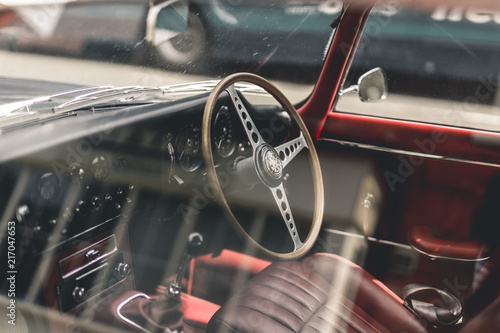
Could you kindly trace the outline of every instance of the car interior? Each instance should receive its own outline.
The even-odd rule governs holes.
[[[428,111],[424,98],[454,90],[441,88],[452,84],[436,74],[425,80],[404,81],[404,72],[388,72],[378,60],[358,66],[363,52],[376,52],[376,46],[361,42],[374,23],[372,1],[345,2],[339,15],[331,17],[334,33],[312,93],[302,102],[292,104],[282,89],[261,76],[245,72],[232,73],[217,81],[182,90],[184,86],[112,88],[7,80],[0,97],[19,103],[17,92],[28,88],[47,98],[16,106],[22,116],[49,106],[51,111],[23,124],[2,117],[12,111],[0,105],[0,258],[1,262],[0,303],[6,313],[0,321],[1,332],[183,332],[187,333],[248,332],[500,332],[500,216],[496,208],[500,193],[500,139],[498,117],[500,71],[487,86],[476,78],[457,80],[462,97],[486,96],[477,108],[486,108],[487,124],[460,125],[463,118],[444,123],[411,119],[394,118],[391,113],[380,116],[373,110],[409,107],[399,102],[408,90],[417,89],[422,95],[408,101]],[[414,5],[420,11],[431,10],[425,5]],[[484,2],[499,11],[498,4]]]

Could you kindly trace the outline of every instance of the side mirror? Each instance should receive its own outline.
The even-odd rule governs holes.
[[[146,26],[146,40],[154,46],[157,46],[162,44],[185,31],[188,26],[188,19],[189,7],[187,1],[183,0],[171,0],[152,6],[148,12]]]
[[[358,92],[360,100],[363,102],[377,102],[385,100],[387,96],[387,88],[388,84],[386,75],[382,68],[377,67],[367,72],[361,76],[358,80],[358,84],[341,91],[339,94],[341,95],[352,92]]]

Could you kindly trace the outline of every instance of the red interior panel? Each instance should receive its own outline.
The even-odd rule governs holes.
[[[432,256],[455,258],[461,260],[473,260],[481,258],[484,247],[481,243],[477,241],[459,242],[442,239],[434,236],[430,227],[422,226],[414,226],[409,233],[409,241],[412,246],[422,253]]]
[[[500,156],[499,152],[500,142],[500,134],[487,132],[429,124],[373,117],[335,112],[329,113],[320,137],[324,139],[331,139],[379,146],[386,148],[447,157],[484,163],[497,164],[500,168]]]

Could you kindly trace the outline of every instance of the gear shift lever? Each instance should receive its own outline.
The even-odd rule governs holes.
[[[191,261],[194,257],[200,254],[204,246],[202,234],[195,232],[188,235],[188,241],[185,254],[180,266],[179,267],[177,275],[174,281],[171,282],[167,290],[167,295],[171,297],[178,298],[181,292],[182,286],[180,282],[185,273],[185,272]]]
[[[203,238],[201,234],[195,232],[189,235],[185,254],[176,276],[175,280],[171,282],[166,292],[155,299],[150,299],[147,295],[141,294],[146,297],[137,297],[140,293],[126,299],[111,313],[119,313],[120,319],[128,324],[147,332],[182,332],[184,324],[183,321],[183,314],[180,309],[182,302],[180,296],[182,287],[180,282],[187,268],[194,257],[200,254],[203,248]]]

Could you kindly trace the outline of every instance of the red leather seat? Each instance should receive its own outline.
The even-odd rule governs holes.
[[[329,254],[317,254],[298,261],[275,263],[265,269],[251,280],[246,287],[231,298],[212,318],[208,326],[207,332],[243,332],[247,333],[254,332],[278,333],[305,332],[428,332],[416,317],[402,305],[402,300],[389,290],[380,282],[360,267],[338,256]]]
[[[263,333],[318,332],[322,333],[335,332],[440,332],[424,321],[418,319],[402,305],[403,301],[381,283],[360,267],[338,256],[330,254],[316,254],[299,261],[274,263],[255,276],[248,284],[215,313],[208,325],[207,332],[212,333]],[[476,332],[500,332],[500,264],[500,247],[489,258],[489,273],[477,291],[469,300],[465,308],[465,325],[443,328],[443,332],[471,333]]]

